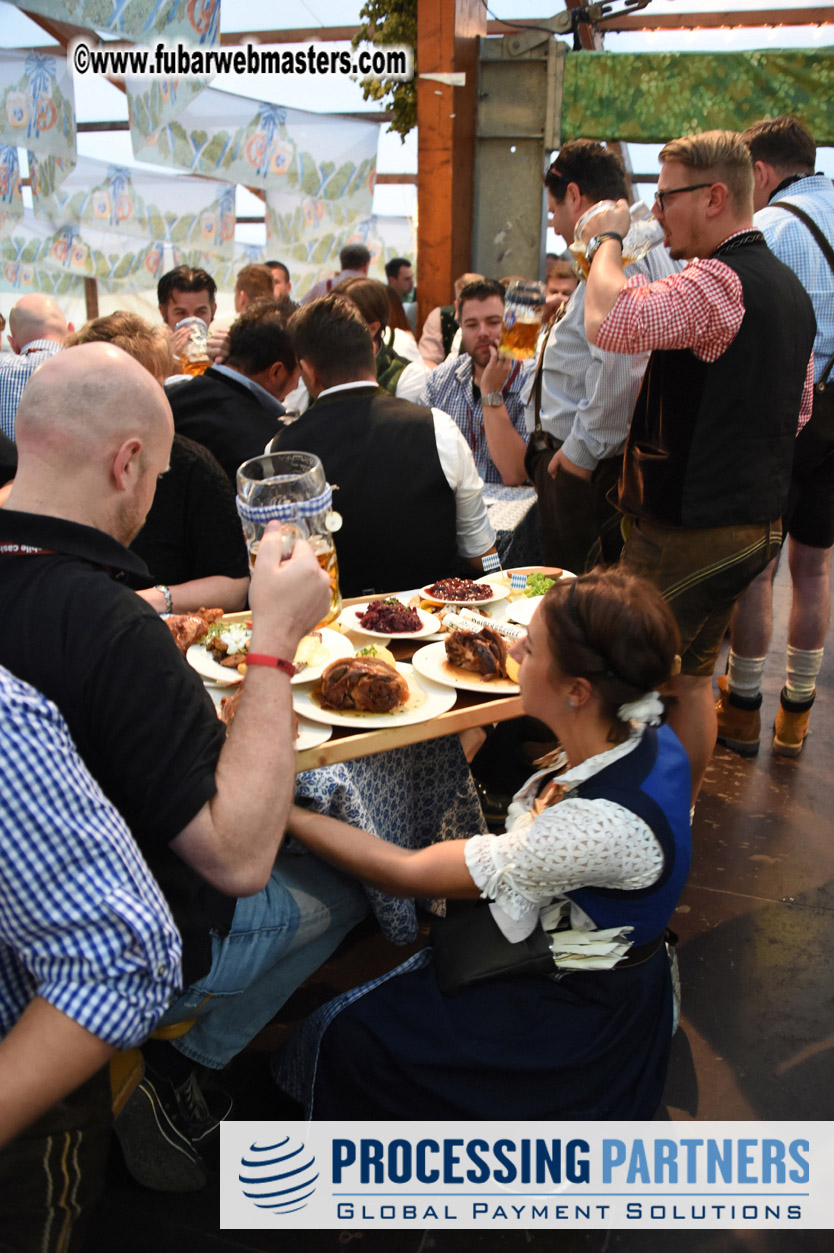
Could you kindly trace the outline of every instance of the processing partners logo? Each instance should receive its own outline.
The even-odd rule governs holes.
[[[713,1122],[650,1125],[645,1122],[373,1121],[227,1122],[220,1130],[220,1228],[283,1231],[327,1229],[373,1231],[448,1229],[458,1230],[678,1229],[696,1222],[705,1230],[834,1230],[834,1122]]]
[[[267,1145],[254,1141],[241,1157],[239,1179],[243,1195],[259,1209],[282,1215],[295,1213],[305,1208],[308,1200],[316,1190],[314,1186],[319,1177],[315,1155],[302,1143],[294,1144],[288,1136]]]

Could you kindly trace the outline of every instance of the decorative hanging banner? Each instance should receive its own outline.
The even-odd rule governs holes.
[[[155,282],[159,275],[163,251],[162,244],[153,243],[143,246],[129,237],[123,240],[117,233],[87,230],[83,232],[69,225],[55,230],[26,211],[22,218],[6,236],[0,239],[0,265],[11,263],[59,274],[66,274],[81,278],[95,278],[112,287],[141,288]]]
[[[173,134],[179,142],[186,134],[176,120],[205,89],[210,79],[206,77],[198,78],[157,77],[141,79],[129,79],[125,81],[131,127],[131,138],[135,155],[139,158],[140,154],[137,145],[154,144],[158,135],[170,126],[174,126]],[[151,160],[158,164],[175,165],[174,161],[160,162],[157,156],[147,156],[140,159]]]
[[[370,275],[384,281],[384,266],[386,261],[397,255],[414,256],[416,249],[414,226],[411,218],[392,216],[361,216],[345,212],[338,204],[330,205],[318,200],[306,199],[299,202],[296,197],[268,191],[266,197],[267,254],[277,256],[290,268],[294,298],[301,298],[316,282],[339,272],[339,252],[347,243],[364,243],[371,253]]]
[[[200,178],[189,179],[186,191],[182,178],[80,157],[71,173],[64,174],[59,162],[29,154],[35,216],[58,228],[66,225],[140,237],[146,241],[165,242],[184,248],[202,248],[229,259],[233,254],[235,223],[235,188],[226,183]],[[60,176],[56,187],[55,174]]]
[[[291,268],[295,293],[301,295],[320,278],[339,270],[339,250],[355,236],[359,240],[362,225],[371,217],[370,196],[361,211],[339,203],[308,197],[302,198],[294,194],[268,190],[265,199],[267,250],[270,254],[276,254]]]
[[[0,55],[0,143],[25,147],[40,154],[55,156],[66,161],[74,161],[76,153],[76,123],[73,84],[66,60],[33,52],[3,51]]]
[[[183,265],[207,270],[213,277],[219,290],[231,292],[234,288],[236,278],[239,271],[246,265],[263,263],[266,255],[265,250],[257,245],[236,244],[232,256],[227,258],[212,252],[183,250],[175,247],[171,255],[170,264],[166,264],[161,273],[165,273],[168,269]],[[169,256],[166,251],[166,263]]]
[[[23,215],[23,202],[20,177],[20,168],[17,147],[5,145],[0,147],[0,237],[8,233]]]
[[[204,46],[215,46],[219,40],[220,20],[220,0],[10,0],[17,7],[55,20],[140,41],[162,36],[170,41],[179,40]]]
[[[364,241],[372,254],[371,272],[385,282],[384,267],[387,262],[395,257],[416,258],[417,250],[416,225],[412,217],[401,215],[375,215],[371,218],[367,236]],[[416,262],[413,268],[416,275]]]
[[[69,295],[84,299],[84,280],[68,274],[57,274],[38,265],[4,260],[0,251],[0,292],[13,294],[17,296],[32,292],[43,295],[58,296]]]
[[[794,113],[808,126],[818,145],[834,144],[834,48],[719,53],[629,53],[587,52],[566,56],[561,121],[561,143],[577,138],[634,142],[665,142],[670,138],[712,129],[742,130],[759,118]]]
[[[177,107],[168,100],[158,107],[144,80],[126,79],[133,150],[137,159],[250,186],[267,187],[312,198],[353,203],[358,209],[373,194],[379,126],[373,123],[362,122],[250,100],[209,88]]]

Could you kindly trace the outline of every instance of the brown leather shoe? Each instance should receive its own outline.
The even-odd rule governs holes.
[[[756,698],[742,698],[729,690],[727,675],[721,675],[716,679],[720,694],[715,706],[718,722],[718,742],[743,756],[754,756],[759,752],[761,729],[760,707],[762,698],[760,693]]]
[[[810,711],[814,701],[813,695],[810,700],[799,702],[790,700],[783,689],[780,698],[780,705],[775,719],[773,741],[773,751],[779,755],[796,758],[801,752],[809,729]]]

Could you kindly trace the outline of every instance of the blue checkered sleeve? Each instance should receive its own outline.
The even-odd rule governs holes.
[[[181,985],[181,942],[167,905],[125,825],[84,767],[58,711],[41,695],[0,669],[0,883],[0,1037],[7,1032],[36,994],[94,1034],[117,1048],[131,1047],[148,1035]]]
[[[15,422],[17,410],[27,382],[38,366],[61,350],[61,344],[55,341],[45,339],[30,341],[20,355],[4,355],[0,360],[0,429],[9,438],[15,441]]]
[[[834,247],[834,188],[826,177],[814,175],[802,179],[776,194],[769,205],[754,216],[754,223],[762,232],[768,245],[777,257],[794,271],[811,299],[817,323],[817,330],[814,345],[814,374],[816,383],[834,352],[834,276],[824,255],[805,225],[792,214],[776,207],[780,201],[794,203],[813,219],[828,242]]]

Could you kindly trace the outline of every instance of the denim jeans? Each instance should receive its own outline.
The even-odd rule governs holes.
[[[200,1007],[195,1025],[174,1043],[182,1053],[197,1063],[216,1069],[224,1067],[265,1026],[299,985],[324,962],[370,907],[361,884],[308,853],[298,854],[280,850],[267,887],[256,895],[238,900],[229,935],[212,937],[212,969],[173,1003],[162,1020],[163,1025],[193,1016]]]

